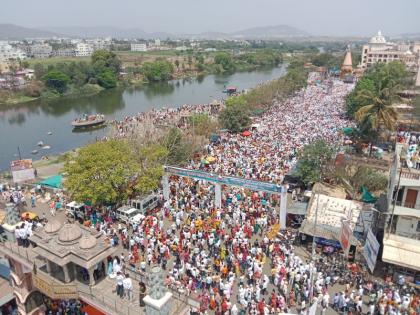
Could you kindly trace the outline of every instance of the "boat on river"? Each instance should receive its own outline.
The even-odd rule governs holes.
[[[75,119],[71,124],[74,128],[86,128],[101,125],[105,123],[105,116],[101,114],[91,115],[84,114],[82,118]]]

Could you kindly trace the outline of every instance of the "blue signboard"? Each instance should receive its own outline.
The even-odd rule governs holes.
[[[201,180],[205,180],[214,183],[233,186],[242,187],[252,190],[257,191],[264,191],[270,193],[281,193],[286,191],[284,186],[278,185],[274,183],[264,182],[247,179],[243,178],[235,177],[224,176],[210,173],[202,171],[192,170],[181,168],[169,166],[165,166],[165,172],[175,175],[189,177]]]

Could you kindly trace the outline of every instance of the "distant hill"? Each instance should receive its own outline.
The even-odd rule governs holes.
[[[59,34],[52,32],[33,28],[29,28],[16,25],[12,24],[0,24],[0,40],[18,40],[28,38],[49,38],[57,36],[61,36]]]
[[[257,27],[229,33],[209,31],[197,34],[183,34],[179,35],[163,32],[147,32],[138,28],[129,28],[125,29],[112,26],[96,26],[92,27],[72,26],[53,27],[49,26],[34,28],[28,28],[10,24],[0,24],[0,39],[50,38],[53,37],[64,37],[62,36],[81,38],[111,37],[114,38],[132,38],[153,39],[158,38],[163,39],[172,38],[170,39],[181,38],[210,39],[282,39],[289,38],[306,37],[310,35],[304,31],[287,25],[282,25],[262,27]]]
[[[310,36],[308,33],[297,28],[286,25],[275,25],[277,26],[256,27],[243,30],[229,34],[235,38],[258,39],[274,39],[278,38],[299,37],[303,37]]]
[[[134,28],[124,29],[116,27],[110,26],[81,27],[77,26],[67,26],[63,27],[42,27],[45,29],[72,37],[92,38],[101,37],[124,38],[135,38],[152,39],[156,38],[165,39],[169,37],[171,38],[174,37],[172,34],[161,32],[148,33],[138,28]]]

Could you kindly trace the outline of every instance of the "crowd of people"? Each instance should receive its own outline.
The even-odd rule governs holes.
[[[199,301],[200,308],[190,312],[197,314],[241,314],[264,315],[294,312],[307,315],[310,306],[315,300],[324,315],[329,306],[344,314],[361,314],[367,310],[368,314],[392,315],[420,313],[419,296],[407,288],[404,283],[376,282],[366,277],[362,270],[342,263],[343,258],[336,254],[328,258],[323,256],[315,261],[305,259],[302,251],[296,244],[297,237],[296,232],[289,230],[279,232],[278,197],[262,192],[254,192],[238,187],[224,187],[222,193],[222,207],[216,207],[214,200],[215,190],[214,186],[201,180],[171,176],[170,181],[170,197],[165,201],[161,193],[157,212],[147,213],[141,222],[126,226],[117,223],[111,213],[103,215],[92,212],[90,222],[99,231],[107,236],[112,245],[123,244],[128,254],[109,259],[108,275],[115,279],[116,293],[121,297],[132,298],[132,284],[128,271],[146,275],[151,266],[159,265],[166,273],[165,284],[170,288]],[[274,104],[272,108],[254,121],[254,127],[248,135],[222,133],[220,140],[205,146],[206,155],[213,157],[212,162],[192,161],[189,168],[201,169],[220,174],[281,183],[286,173],[296,165],[298,152],[306,145],[320,138],[333,145],[340,143],[342,135],[340,131],[351,124],[342,117],[344,110],[344,97],[354,87],[335,80],[333,84],[321,83],[309,86],[282,103]],[[150,121],[154,124],[160,124],[180,116],[212,110],[210,104],[196,107],[185,106],[180,109],[161,109],[127,118],[120,122],[115,122],[118,136],[124,137],[132,133],[143,122]],[[332,294],[331,288],[340,292]]]
[[[243,134],[234,134],[226,133],[221,136],[221,141],[206,145],[207,155],[217,158],[215,162],[200,166],[214,172],[225,175],[230,175],[267,181],[281,183],[285,174],[297,163],[297,153],[306,145],[317,139],[323,139],[330,144],[337,144],[341,136],[340,131],[351,123],[343,118],[345,103],[344,97],[352,89],[352,85],[336,81],[331,88],[327,84],[311,85],[299,92],[293,97],[283,102],[274,104],[267,113],[254,121],[253,130],[248,137]]]
[[[119,121],[115,120],[113,124],[115,128],[115,132],[113,136],[116,138],[124,138],[133,135],[139,130],[142,125],[150,126],[169,125],[184,128],[186,124],[185,118],[195,114],[202,114],[215,115],[219,110],[220,104],[215,102],[210,104],[185,105],[175,108],[167,108],[153,109],[147,112],[142,112],[132,116],[126,116],[123,120]]]

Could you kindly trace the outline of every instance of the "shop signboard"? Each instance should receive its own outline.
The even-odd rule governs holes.
[[[350,238],[352,234],[352,230],[350,226],[350,221],[348,220],[343,220],[342,223],[341,231],[340,236],[340,243],[343,250],[346,254],[347,256],[349,251],[350,245]]]
[[[13,181],[16,183],[22,182],[30,180],[33,180],[35,177],[32,161],[32,159],[24,159],[22,160],[15,160],[11,162],[11,172],[13,177]]]
[[[367,235],[366,242],[364,248],[363,255],[365,258],[368,266],[371,272],[373,273],[375,266],[380,246],[380,245],[373,233],[371,229],[370,228]]]

